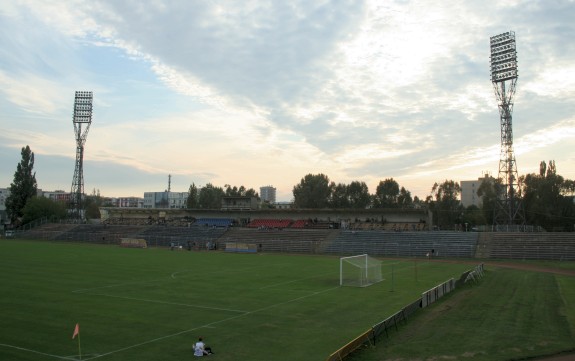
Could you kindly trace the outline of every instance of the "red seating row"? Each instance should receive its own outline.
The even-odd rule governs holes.
[[[305,228],[307,225],[308,221],[302,219],[294,221],[291,225],[290,228]]]
[[[247,226],[247,227],[252,228],[285,228],[289,227],[293,220],[289,219],[254,219]]]

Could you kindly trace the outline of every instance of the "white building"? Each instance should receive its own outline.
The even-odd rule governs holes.
[[[139,197],[120,197],[112,200],[112,203],[116,205],[117,207],[122,208],[144,208],[144,199]]]
[[[187,204],[188,192],[169,192],[166,191],[162,192],[145,192],[144,195],[143,208],[186,208]]]
[[[482,207],[482,198],[477,195],[477,191],[481,185],[484,180],[495,181],[490,175],[486,174],[483,178],[478,178],[478,180],[462,181],[460,182],[461,192],[461,202],[464,207],[468,207],[474,205],[478,207]]]
[[[71,199],[71,194],[72,193],[61,190],[57,190],[53,191],[41,191],[41,195],[44,197],[56,202],[69,203]]]
[[[276,188],[270,185],[271,186],[264,186],[260,187],[260,198],[262,202],[267,202],[271,204],[275,204],[276,202]]]

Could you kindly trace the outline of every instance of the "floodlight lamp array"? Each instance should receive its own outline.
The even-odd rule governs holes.
[[[90,91],[76,91],[75,96],[74,104],[74,108],[73,123],[90,123],[92,119],[92,105],[93,93]]]
[[[499,82],[512,79],[516,79],[518,74],[517,69],[517,58],[515,36],[514,32],[511,31],[497,35],[490,38],[491,54],[491,80],[494,82]]]

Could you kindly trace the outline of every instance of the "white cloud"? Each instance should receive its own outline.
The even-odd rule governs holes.
[[[58,110],[62,109],[70,103],[65,101],[62,96],[53,96],[64,93],[61,84],[32,74],[27,74],[16,78],[0,70],[0,90],[8,100],[24,111],[32,113],[43,114],[52,114]]]
[[[525,91],[530,91],[541,97],[555,98],[563,100],[573,99],[575,96],[575,66],[570,62],[567,64],[554,64],[543,70],[533,81],[529,81],[524,87]]]
[[[69,128],[73,89],[95,90],[95,121],[87,142],[86,160],[123,165],[152,174],[172,173],[216,184],[274,184],[287,199],[293,185],[307,173],[324,173],[337,183],[363,179],[373,188],[381,178],[396,177],[415,189],[426,190],[439,178],[475,177],[498,167],[499,116],[489,77],[488,38],[500,32],[516,29],[520,53],[520,78],[515,106],[520,113],[516,144],[517,157],[538,156],[573,139],[570,101],[575,91],[574,48],[570,45],[575,29],[569,20],[575,14],[569,2],[559,1],[547,5],[489,1],[485,3],[456,2],[430,3],[422,0],[383,2],[329,1],[249,2],[127,1],[22,1],[0,5],[0,18],[6,30],[0,31],[0,87],[1,116],[22,117],[22,124],[0,124],[11,145],[33,139],[39,153],[70,156],[71,129],[63,142],[57,136]],[[573,150],[566,149],[561,159],[573,159]]]

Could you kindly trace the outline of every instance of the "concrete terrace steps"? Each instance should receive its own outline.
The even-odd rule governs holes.
[[[478,235],[473,232],[446,232],[442,231],[426,232],[393,232],[372,230],[374,231],[342,231],[338,237],[326,248],[325,253],[348,254],[356,254],[367,253],[372,255],[400,257],[404,256],[411,257],[424,257],[433,252],[435,256],[444,257],[457,257],[472,258],[475,253]]]
[[[552,260],[575,260],[575,233],[571,232],[538,232],[534,233],[498,232],[485,232],[486,239],[483,239],[480,248],[485,248],[487,252],[486,258],[505,259],[524,259],[535,260],[539,259]]]
[[[254,243],[259,245],[259,250],[265,252],[306,253],[321,253],[343,255],[368,253],[377,256],[402,257],[424,257],[434,249],[435,256],[453,258],[529,259],[568,260],[575,260],[575,232],[541,232],[537,233],[424,231],[414,232],[394,232],[378,230],[301,229],[274,229],[260,230],[252,228],[232,227],[206,227],[194,226],[178,227],[167,225],[158,226],[142,225],[68,224],[48,223],[18,234],[17,238],[112,244],[119,244],[121,238],[142,238],[148,241],[149,246],[169,247],[170,242],[175,241],[186,246],[188,241],[195,242],[198,249],[205,249],[206,244],[211,241],[218,244],[218,249],[224,249],[226,242]]]
[[[328,229],[265,229],[241,228],[230,228],[223,236],[218,239],[218,249],[224,249],[226,243],[230,242],[239,243],[250,243],[258,245],[258,250],[264,252],[306,253],[320,253],[322,249],[322,243],[334,238],[339,232],[338,230]]]
[[[114,244],[119,244],[122,238],[132,238],[137,236],[146,226],[134,225],[117,225],[99,224],[95,225],[89,224],[80,224],[54,238],[54,240],[63,241],[72,241],[70,242],[80,241],[93,243]]]
[[[214,242],[224,234],[228,230],[223,227],[192,226],[190,227],[172,227],[160,225],[157,225],[148,227],[142,232],[138,234],[138,238],[143,238],[148,242],[148,246],[154,246],[169,247],[172,242],[178,243],[186,247],[188,243],[195,244],[195,247],[201,249],[205,249],[208,242]]]
[[[39,226],[29,230],[22,232],[19,236],[19,238],[39,239],[46,240],[53,240],[64,233],[69,231],[73,229],[79,225],[74,224],[58,223],[46,223]]]

